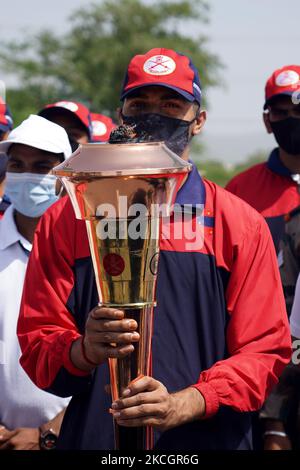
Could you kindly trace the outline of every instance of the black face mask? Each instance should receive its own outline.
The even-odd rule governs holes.
[[[189,132],[189,128],[196,118],[190,121],[187,121],[161,115],[154,113],[148,113],[135,116],[122,116],[124,123],[133,127],[137,137],[142,136],[147,136],[149,141],[164,141],[168,148],[179,156],[183,156],[182,155],[190,140]]]
[[[291,155],[300,155],[300,119],[290,117],[280,121],[274,122],[270,122],[271,127],[278,145],[286,152]]]

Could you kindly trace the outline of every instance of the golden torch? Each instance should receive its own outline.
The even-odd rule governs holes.
[[[137,321],[140,340],[131,354],[121,359],[110,359],[109,363],[112,399],[117,400],[132,381],[140,375],[150,375],[151,342],[158,260],[162,216],[169,216],[178,191],[192,166],[172,152],[161,142],[155,143],[85,144],[80,146],[70,158],[55,168],[53,172],[62,182],[70,198],[77,218],[85,220],[99,298],[99,305],[123,309],[126,317]],[[115,449],[149,449],[151,445],[151,428],[127,428],[119,426],[115,422]]]

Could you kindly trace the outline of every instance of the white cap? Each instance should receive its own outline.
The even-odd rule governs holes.
[[[12,130],[9,135],[8,139],[0,142],[0,151],[7,153],[9,148],[13,144],[21,144],[30,146],[42,150],[54,153],[63,153],[66,160],[72,153],[72,152],[68,136],[64,128],[38,115],[30,115],[27,119],[22,122],[19,126]]]

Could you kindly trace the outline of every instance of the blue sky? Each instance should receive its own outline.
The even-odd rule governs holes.
[[[216,88],[208,92],[209,108],[206,129],[202,137],[206,144],[207,156],[230,162],[244,159],[248,155],[258,150],[270,150],[274,144],[272,136],[267,136],[264,130],[261,117],[266,79],[275,69],[287,64],[300,63],[300,33],[299,26],[300,0],[289,0],[285,2],[281,0],[208,0],[211,9],[210,23],[199,31],[196,23],[191,26],[190,30],[192,34],[206,33],[210,39],[209,44],[210,50],[218,55],[225,66],[220,78],[220,88]],[[43,27],[49,27],[59,33],[65,30],[66,20],[74,9],[90,4],[89,0],[52,0],[48,2],[33,0],[11,0],[2,6],[1,19],[0,40],[21,37],[24,32],[34,32]]]

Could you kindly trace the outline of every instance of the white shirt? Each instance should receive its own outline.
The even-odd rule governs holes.
[[[12,204],[6,211],[0,222],[0,423],[11,429],[18,427],[37,427],[53,418],[68,404],[69,400],[54,396],[37,388],[25,373],[19,363],[21,353],[16,333],[17,324],[24,280],[28,259],[32,246],[18,231],[14,219]]]
[[[300,275],[299,275],[297,280],[295,292],[295,296],[294,298],[290,320],[291,335],[295,337],[300,339]]]

